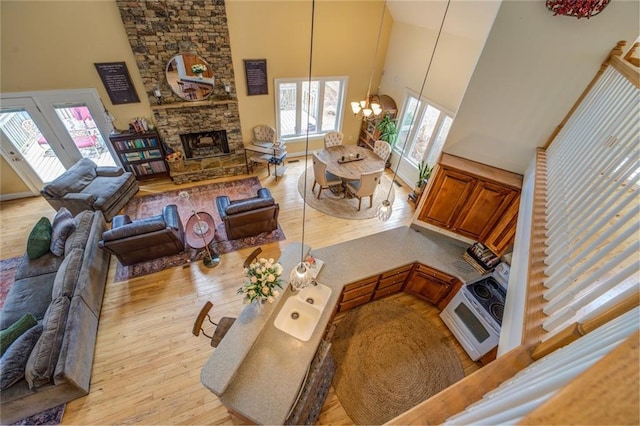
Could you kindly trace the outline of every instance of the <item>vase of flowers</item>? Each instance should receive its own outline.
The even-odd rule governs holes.
[[[191,68],[192,72],[198,76],[201,80],[203,77],[203,72],[204,74],[207,70],[207,69],[206,65],[202,64],[193,64]]]
[[[283,269],[281,265],[272,259],[259,258],[250,264],[245,270],[246,281],[236,292],[244,295],[243,303],[259,302],[263,303],[267,302],[272,303],[279,294],[276,288],[283,288],[280,279]]]

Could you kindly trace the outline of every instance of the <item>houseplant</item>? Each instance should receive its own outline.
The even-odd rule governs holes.
[[[390,114],[386,114],[377,124],[376,127],[379,132],[378,139],[385,141],[391,145],[391,149],[394,146],[398,135],[398,130],[396,125]]]
[[[431,175],[433,170],[433,166],[429,166],[424,160],[418,164],[418,168],[419,174],[414,191],[418,196],[422,191],[424,186],[427,182]]]

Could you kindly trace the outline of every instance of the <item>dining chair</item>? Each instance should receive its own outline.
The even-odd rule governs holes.
[[[251,264],[263,250],[259,247],[258,247],[249,254],[245,260],[243,264],[243,268],[248,268]]]
[[[312,193],[314,192],[316,184],[320,185],[319,186],[319,191],[316,199],[320,199],[321,194],[322,190],[337,186],[341,190],[343,181],[337,176],[331,173],[326,171],[327,167],[327,163],[324,162],[313,152],[312,157],[314,173],[314,182],[312,188]]]
[[[343,135],[342,133],[337,131],[332,131],[334,132],[328,132],[324,137],[324,144],[325,148],[342,145],[343,143]]]
[[[388,160],[391,150],[391,145],[385,141],[381,140],[376,140],[374,146],[373,150],[380,158],[386,162]]]
[[[361,208],[362,197],[370,196],[370,209],[372,206],[372,201],[374,193],[382,176],[383,170],[367,173],[361,173],[360,180],[347,182],[346,185],[346,190],[359,199],[358,210],[359,212]]]
[[[210,311],[213,307],[213,302],[207,301],[200,311],[195,321],[192,332],[194,336],[199,336],[200,332],[210,339],[210,343],[212,347],[217,347],[235,321],[235,318],[227,317],[222,317],[217,324],[212,320],[209,314]],[[216,327],[212,335],[206,333],[203,327],[203,322],[206,317],[210,323],[216,326]]]

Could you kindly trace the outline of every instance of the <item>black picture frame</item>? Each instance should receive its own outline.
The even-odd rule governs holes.
[[[140,100],[133,84],[125,62],[108,62],[106,63],[94,63],[94,64],[113,105],[133,103],[139,103]]]
[[[264,95],[268,94],[268,89],[267,68],[266,59],[244,59],[245,74],[247,87],[247,96]]]

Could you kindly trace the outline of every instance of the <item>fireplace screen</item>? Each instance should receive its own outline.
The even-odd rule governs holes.
[[[182,143],[186,158],[189,159],[203,158],[222,155],[229,153],[229,147],[225,130],[216,130],[212,131],[200,132],[179,135]]]

